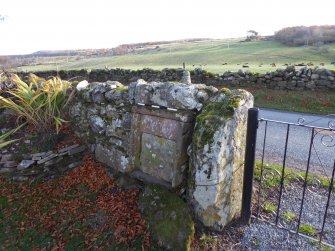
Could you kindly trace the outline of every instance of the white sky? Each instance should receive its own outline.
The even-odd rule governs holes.
[[[8,17],[4,22],[0,22],[0,55],[30,53],[40,50],[72,49],[89,48],[111,48],[123,43],[129,43],[190,38],[218,38],[241,37],[245,36],[248,29],[256,30],[262,35],[271,35],[276,31],[284,27],[302,25],[314,25],[335,24],[335,0],[321,0],[316,2],[307,0],[228,0],[120,0],[116,1],[108,0],[84,0],[80,1],[68,0],[0,0],[0,14]]]

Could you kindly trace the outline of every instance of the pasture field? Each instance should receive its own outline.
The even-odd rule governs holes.
[[[121,56],[97,57],[84,58],[72,57],[59,57],[55,58],[51,57],[39,64],[19,67],[17,70],[33,71],[44,70],[96,69],[99,68],[120,68],[135,69],[150,68],[157,69],[182,67],[184,61],[187,69],[191,70],[197,67],[201,67],[205,70],[215,73],[222,73],[228,70],[232,71],[236,71],[246,65],[248,66],[250,71],[262,73],[273,71],[277,68],[284,68],[286,64],[298,64],[302,63],[306,64],[311,63],[315,66],[319,66],[322,62],[327,69],[335,70],[335,65],[330,63],[335,61],[335,44],[331,44],[320,47],[307,46],[301,47],[294,47],[288,46],[276,41],[267,41],[241,42],[241,39],[226,39],[222,40],[209,40],[194,42],[179,42],[167,44],[148,46],[125,55]],[[275,67],[270,65],[275,63]]]

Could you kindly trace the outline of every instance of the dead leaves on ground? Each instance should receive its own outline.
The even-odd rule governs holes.
[[[0,177],[0,198],[7,198],[7,207],[0,203],[0,209],[4,214],[4,219],[12,221],[14,215],[19,215],[23,216],[16,220],[15,225],[23,235],[25,230],[34,229],[42,233],[46,231],[53,239],[51,250],[65,250],[67,245],[80,235],[83,240],[78,244],[83,245],[84,249],[98,249],[107,248],[116,243],[130,246],[140,239],[142,249],[150,246],[150,235],[145,221],[142,217],[138,208],[138,198],[140,191],[136,189],[126,191],[118,187],[106,173],[102,166],[89,157],[85,157],[82,165],[68,173],[63,177],[38,184],[16,184]],[[96,219],[99,214],[103,216],[98,225]],[[36,247],[32,246],[35,250],[42,250],[46,247]]]

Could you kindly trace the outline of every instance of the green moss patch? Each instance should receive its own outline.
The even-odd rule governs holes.
[[[114,89],[114,90],[122,92],[124,92],[128,91],[128,86],[121,86]]]
[[[240,100],[240,96],[232,94],[230,90],[226,88],[220,89],[219,95],[223,93],[226,97],[223,102],[210,102],[205,105],[200,115],[196,119],[196,126],[194,135],[193,140],[193,144],[197,147],[201,147],[212,142],[214,134],[217,130],[218,126],[224,121],[231,118],[234,114],[235,109],[239,106]]]
[[[148,223],[148,227],[154,238],[166,248],[169,250],[190,250],[191,243],[194,238],[194,225],[188,205],[180,198],[176,195],[161,187],[151,184],[146,187],[143,193],[140,197],[139,204],[145,219]]]

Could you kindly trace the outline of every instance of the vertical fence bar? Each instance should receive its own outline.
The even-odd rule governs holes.
[[[334,164],[332,174],[331,180],[329,186],[328,196],[327,201],[325,212],[323,220],[322,229],[320,235],[320,244],[322,241],[322,239],[325,225],[327,216],[327,214],[329,206],[331,195],[333,189],[334,183],[335,167],[335,161],[334,159]]]
[[[297,227],[297,232],[296,230],[297,234],[299,231],[301,220],[302,213],[303,209],[305,195],[307,184],[309,170],[310,164],[311,152],[313,144],[314,136],[315,127],[314,129],[313,127],[310,143],[309,152],[307,164],[306,170],[304,183],[303,186],[303,191],[302,198],[299,215]]]
[[[265,147],[266,143],[267,131],[268,121],[266,121],[265,126],[264,136],[263,145],[262,155],[261,168],[260,178],[259,187],[258,195],[257,208],[257,219],[259,218],[260,210],[260,201],[262,186],[263,175],[264,163]]]
[[[243,223],[248,224],[250,223],[251,215],[252,189],[253,191],[253,180],[255,160],[256,144],[257,132],[258,124],[258,120],[259,108],[252,108],[248,110],[247,130],[246,143],[245,161],[244,166],[244,178],[243,185],[242,204],[241,219]]]
[[[283,162],[282,175],[281,174],[280,189],[278,203],[277,211],[276,216],[275,225],[278,225],[279,215],[281,203],[282,194],[284,185],[285,172],[286,160],[287,149],[289,134],[290,129],[290,125],[288,123],[287,128],[287,130],[285,146]]]

